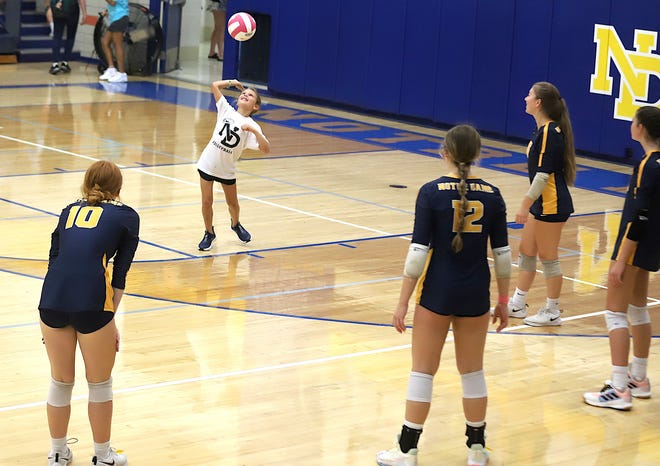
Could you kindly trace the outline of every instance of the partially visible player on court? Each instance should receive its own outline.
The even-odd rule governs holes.
[[[574,211],[571,194],[568,187],[573,185],[576,173],[576,166],[572,127],[566,103],[555,86],[547,82],[536,82],[525,99],[527,113],[533,116],[537,127],[527,152],[530,186],[516,214],[516,222],[524,225],[519,247],[517,287],[509,303],[509,317],[523,318],[526,324],[534,326],[554,326],[561,325],[559,302],[563,278],[558,253],[558,248],[562,230],[568,219]],[[527,296],[536,274],[537,255],[541,263],[545,279],[547,296],[545,304],[536,315],[527,317]]]
[[[72,453],[67,444],[67,433],[71,409],[70,402],[75,379],[76,345],[81,348],[89,390],[88,414],[94,441],[93,465],[127,466],[127,458],[110,447],[113,390],[111,375],[118,349],[119,336],[114,320],[125,287],[126,277],[138,245],[139,215],[131,208],[118,200],[122,184],[121,170],[113,162],[99,161],[91,165],[86,172],[82,189],[83,198],[64,208],[51,238],[48,270],[44,280],[39,307],[42,333],[51,367],[51,379],[47,400],[47,414],[51,440],[51,448],[48,458],[48,465],[67,466],[72,462]],[[111,281],[109,276],[108,261],[114,257]]]
[[[647,305],[649,273],[660,270],[660,248],[657,243],[660,236],[660,107],[644,106],[637,110],[631,125],[631,137],[642,145],[645,155],[634,169],[626,196],[617,239],[615,245],[609,270],[605,318],[609,336],[612,368],[612,380],[606,383],[601,392],[590,392],[583,395],[585,402],[594,406],[626,410],[632,408],[632,398],[651,398],[651,385],[646,373],[652,336],[652,327]],[[628,367],[631,333],[633,342],[633,363]]]
[[[238,200],[236,182],[236,165],[245,149],[259,150],[265,154],[270,153],[270,144],[260,127],[251,117],[261,107],[261,97],[256,89],[246,88],[238,80],[213,81],[211,88],[216,101],[217,119],[211,139],[203,151],[197,163],[197,167],[200,177],[200,184],[202,200],[202,213],[205,226],[204,236],[198,246],[200,251],[210,250],[216,238],[213,222],[213,182],[219,182],[223,189],[231,219],[231,228],[237,235],[240,240],[247,243],[251,240],[251,235],[241,224],[239,220],[240,208]],[[233,86],[241,90],[235,109],[229,104],[221,90]]]
[[[406,258],[400,296],[393,318],[393,326],[400,334],[406,330],[404,319],[408,311],[409,300],[421,276],[423,282],[414,313],[412,344],[412,368],[409,379],[406,400],[405,419],[395,448],[377,453],[377,463],[382,466],[412,466],[417,464],[417,444],[430,409],[434,376],[438,369],[443,348],[450,326],[454,334],[456,365],[461,375],[463,391],[463,408],[465,416],[469,466],[485,465],[488,461],[485,439],[487,390],[483,367],[483,359],[490,316],[490,288],[491,276],[487,255],[489,239],[493,253],[499,298],[493,314],[493,324],[499,319],[498,333],[508,324],[507,302],[511,262],[511,253],[508,241],[505,203],[497,187],[481,179],[470,176],[471,168],[480,156],[481,142],[478,132],[472,126],[460,125],[448,131],[441,153],[450,167],[450,173],[422,186],[417,197],[412,242]]]

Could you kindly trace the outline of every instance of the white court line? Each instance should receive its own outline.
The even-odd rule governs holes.
[[[348,222],[286,206],[256,198],[239,194],[239,198],[245,199],[273,207],[324,220],[367,231],[385,236],[393,236],[396,234]],[[1,138],[47,150],[50,150],[64,154],[92,161],[99,161],[100,159],[40,144],[3,135],[0,135]],[[117,164],[121,168],[183,184],[191,186],[198,186],[198,184],[184,180],[166,176],[151,172],[138,168]]]

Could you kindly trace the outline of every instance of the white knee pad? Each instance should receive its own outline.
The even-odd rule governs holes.
[[[562,275],[561,265],[558,258],[553,260],[541,260],[544,276],[547,278],[549,278]]]
[[[65,407],[70,405],[74,383],[72,382],[69,383],[57,381],[51,378],[48,392],[47,403],[52,406],[57,407]]]
[[[536,256],[532,257],[519,252],[518,261],[519,270],[523,271],[532,272],[536,272]]]
[[[651,319],[648,310],[647,306],[640,307],[632,305],[629,305],[627,310],[628,318],[629,322],[631,326],[635,326],[647,324],[651,323]]]
[[[96,383],[88,383],[89,391],[89,396],[88,398],[89,402],[93,402],[100,403],[110,401],[113,399],[112,378],[110,378],[104,382]]]
[[[461,379],[463,392],[463,398],[482,398],[487,397],[487,389],[485,377],[483,369],[481,370],[461,375]]]
[[[605,313],[605,319],[608,332],[610,332],[613,330],[625,328],[626,329],[628,328],[628,324],[627,317],[626,313],[619,312],[615,312],[607,310]]]
[[[411,371],[408,384],[407,391],[406,400],[420,402],[425,402],[430,403],[432,398],[433,382],[433,375]]]

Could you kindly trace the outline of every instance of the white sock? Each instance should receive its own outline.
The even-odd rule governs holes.
[[[485,421],[472,422],[466,420],[466,425],[470,426],[471,427],[477,428],[481,427],[485,425]]]
[[[626,389],[628,380],[627,374],[628,372],[628,366],[618,366],[612,365],[612,386],[620,390]]]
[[[403,424],[408,427],[412,429],[421,430],[423,429],[423,424],[419,424],[404,420]]]
[[[52,35],[54,31],[54,23],[49,23],[50,29],[50,34]]]
[[[66,435],[65,437],[54,439],[56,438],[51,438],[51,449],[53,452],[57,452],[62,453],[66,451],[67,445],[67,440]]]
[[[523,291],[518,288],[516,288],[515,292],[511,298],[510,303],[514,309],[524,309],[526,304],[526,298],[529,291]]]
[[[648,358],[643,358],[633,357],[633,358],[630,370],[631,374],[636,381],[641,381],[645,379],[647,375]]]
[[[110,442],[109,440],[108,442],[102,443],[98,443],[94,442],[94,447],[95,455],[99,459],[105,459],[109,457],[111,453]]]
[[[556,314],[559,310],[559,299],[550,298],[546,298],[546,309]]]

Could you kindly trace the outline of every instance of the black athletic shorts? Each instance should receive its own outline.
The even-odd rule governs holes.
[[[213,181],[218,182],[222,184],[228,185],[232,185],[236,183],[236,179],[224,179],[213,176],[206,173],[198,169],[198,174],[199,172],[200,177],[206,181]]]
[[[54,328],[63,328],[70,325],[78,332],[84,334],[88,334],[96,331],[102,328],[114,319],[115,313],[108,311],[70,312],[66,312],[50,310],[40,310],[40,317],[42,322],[49,327]]]
[[[130,23],[129,20],[129,16],[125,16],[115,21],[109,25],[107,30],[110,32],[125,32],[128,28]]]

